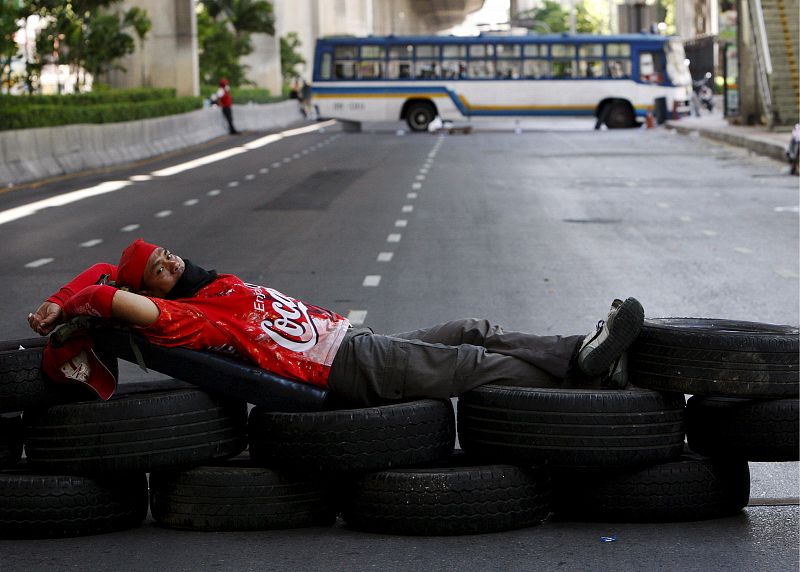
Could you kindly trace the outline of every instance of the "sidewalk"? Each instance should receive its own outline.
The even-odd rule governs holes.
[[[669,120],[664,124],[683,134],[696,132],[705,137],[749,149],[755,153],[767,156],[783,162],[787,162],[785,154],[791,137],[791,132],[773,132],[762,126],[745,126],[731,125],[722,115],[721,111],[715,111],[711,113],[703,113],[698,117],[694,116],[686,117],[676,120]]]

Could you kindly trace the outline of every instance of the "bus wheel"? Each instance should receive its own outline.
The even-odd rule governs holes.
[[[605,111],[605,124],[609,129],[626,128],[633,127],[635,124],[635,118],[631,107],[628,103],[617,102],[609,105],[611,106]]]
[[[409,106],[406,112],[406,120],[408,125],[412,131],[426,131],[428,126],[435,117],[436,114],[435,109],[430,103],[421,102],[412,104]]]

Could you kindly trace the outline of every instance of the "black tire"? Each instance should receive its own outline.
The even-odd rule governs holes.
[[[253,466],[248,458],[236,458],[220,464],[203,466],[180,472],[170,471],[157,471],[150,474],[151,509],[154,519],[161,525],[172,528],[207,531],[232,531],[292,528],[333,524],[336,518],[326,490],[321,483],[312,480]]]
[[[373,473],[363,476],[348,489],[347,498],[342,515],[346,523],[354,529],[380,533],[414,535],[446,535],[490,533],[537,525],[549,515],[551,487],[549,473],[543,468],[525,469],[510,465],[472,466],[461,464],[468,461],[464,459],[459,462],[445,463],[440,467],[397,469]]]
[[[687,451],[675,460],[631,471],[603,473],[589,473],[578,471],[553,471],[553,512],[558,519],[612,522],[662,522],[700,520],[734,515],[748,504],[750,489],[749,467],[746,461],[723,461],[710,459]]]
[[[611,129],[630,128],[636,126],[635,116],[632,108],[630,104],[626,102],[619,102],[609,103],[603,113],[604,121],[607,127]]]
[[[0,344],[0,413],[9,412],[18,412],[33,406],[43,406],[91,398],[94,394],[88,389],[78,385],[74,386],[60,385],[48,380],[44,375],[41,368],[43,351],[47,338],[35,338],[30,340],[14,340]],[[26,349],[18,349],[21,344]]]
[[[148,488],[146,475],[142,473],[116,476],[112,479],[96,480],[87,477],[75,476],[29,474],[23,470],[0,471],[0,538],[52,538],[96,534],[121,530],[139,526],[146,516],[148,505]]]
[[[250,450],[251,458],[259,464],[269,467],[342,474],[374,471],[400,466],[413,465],[445,459],[452,453],[455,439],[454,409],[449,401],[421,400],[412,402],[367,408],[305,413],[282,413],[270,412],[260,407],[252,408],[249,420]]]
[[[15,466],[21,458],[23,446],[23,431],[22,418],[20,414],[13,414],[9,415],[0,415],[0,468],[7,468]]]
[[[236,455],[246,447],[246,404],[215,397],[183,382],[167,380],[121,385],[112,400],[84,402],[24,411],[26,453],[30,466],[39,471],[73,474],[100,474],[125,471],[148,471],[160,468],[201,464],[207,461]]]
[[[693,396],[687,401],[687,435],[689,447],[697,453],[711,457],[735,458],[760,462],[783,462],[800,460],[800,440],[799,399],[761,400],[746,400],[730,398]]]
[[[762,398],[796,397],[800,392],[798,360],[798,329],[794,327],[751,322],[698,318],[659,318],[646,320],[639,336],[629,351],[631,383],[637,386],[663,391],[691,394]]]
[[[429,124],[433,121],[436,116],[436,109],[431,103],[423,102],[417,102],[409,105],[406,111],[406,122],[411,130],[417,132],[427,131]]]
[[[660,462],[680,456],[684,441],[684,397],[634,388],[623,390],[566,390],[486,385],[461,396],[458,403],[458,431],[461,447],[468,453],[485,460],[522,464],[547,462],[554,466],[589,467],[628,467],[640,464]]]

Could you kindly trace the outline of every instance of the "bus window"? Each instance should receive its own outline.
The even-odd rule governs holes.
[[[664,78],[664,61],[663,54],[659,52],[641,52],[639,58],[639,78],[642,83],[661,84]]]
[[[551,76],[554,78],[569,78],[573,76],[575,51],[575,46],[564,44],[551,44],[551,51],[552,61]]]
[[[387,79],[407,79],[411,77],[411,61],[394,61],[390,60],[388,63],[387,74]]]
[[[409,60],[413,58],[413,45],[394,45],[389,47],[389,59],[398,59]]]
[[[335,79],[355,79],[355,62],[351,61],[336,61],[334,68]]]
[[[336,46],[334,51],[334,55],[336,60],[352,60],[356,58],[357,49],[356,46]]]
[[[332,56],[328,51],[322,54],[320,62],[320,78],[326,80],[331,79],[331,72]]]
[[[606,47],[606,55],[607,75],[615,79],[631,78],[630,44],[610,43]]]
[[[375,60],[372,61],[368,60],[359,61],[359,79],[378,79],[382,77],[382,62]]]
[[[519,59],[521,55],[521,48],[519,44],[498,44],[495,49],[496,51],[496,56],[498,59],[513,58]]]
[[[540,79],[549,75],[549,70],[548,61],[545,59],[526,59],[523,63],[523,77],[527,79]]]
[[[475,44],[469,46],[469,54],[470,58],[482,58],[487,57],[491,58],[494,54],[494,45]]]
[[[423,60],[417,59],[415,63],[414,76],[418,79],[435,79],[439,77],[438,62],[434,60]]]
[[[494,62],[490,60],[470,60],[467,68],[469,78],[474,79],[481,79],[494,78]]]
[[[416,45],[416,59],[425,58],[429,58],[438,59],[439,55],[438,46],[428,45]]]
[[[465,77],[466,73],[466,62],[467,46],[459,44],[449,44],[442,46],[442,74],[444,79],[461,79]]]
[[[497,67],[496,71],[497,75],[496,77],[500,79],[518,79],[521,74],[521,68],[519,60],[498,60],[496,65]]]
[[[545,45],[533,44],[526,44],[524,47],[524,57],[547,57],[547,48]]]
[[[379,46],[363,45],[361,48],[361,59],[384,59],[384,50],[383,46]]]
[[[579,60],[578,77],[591,78],[603,77],[603,64],[602,60],[603,54],[603,48],[602,44],[581,44],[578,49]]]

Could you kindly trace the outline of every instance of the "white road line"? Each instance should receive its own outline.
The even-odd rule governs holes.
[[[131,232],[140,228],[140,224],[130,224],[121,228],[120,231],[125,232]]]
[[[101,239],[91,239],[89,240],[79,244],[80,247],[89,248],[97,245],[102,243],[104,241]]]
[[[378,254],[377,261],[380,262],[389,262],[392,260],[393,256],[393,252],[381,252]]]
[[[154,216],[157,218],[165,218],[171,215],[173,211],[169,210],[158,211]]]
[[[364,279],[362,286],[367,287],[375,287],[379,286],[381,279],[381,275],[367,275]]]
[[[658,202],[657,205],[660,208],[665,209],[670,208],[670,204],[666,202]]]
[[[399,233],[392,233],[387,236],[387,242],[395,243],[400,242],[402,235]]]
[[[408,213],[413,212],[414,207],[412,206],[414,205],[404,205],[401,210],[404,213]]]
[[[423,174],[427,174],[428,173],[428,169],[424,167],[419,170],[419,173]]]
[[[25,268],[36,268],[50,263],[54,261],[54,258],[41,258],[25,264]]]
[[[289,163],[293,160],[289,157],[287,157],[283,159],[283,163]]]
[[[421,183],[417,182],[416,182],[412,184],[412,188],[415,189],[421,189],[422,185]]]
[[[255,175],[253,174],[248,174],[245,176],[245,180],[253,180],[255,177]]]
[[[227,187],[232,188],[236,187],[240,184],[239,183],[238,181],[232,181],[228,183],[227,182]]]
[[[259,173],[264,174],[268,173],[269,169],[267,168],[261,168],[260,170],[259,168]]]
[[[275,162],[270,165],[274,168],[277,168],[281,167],[281,163],[279,162]]]
[[[395,221],[394,226],[399,228],[403,228],[407,227],[408,223],[409,222],[405,219],[399,219]]]
[[[199,203],[199,200],[197,199],[190,199],[183,202],[183,205],[188,206],[193,206]]]
[[[746,247],[738,246],[739,247],[734,247],[734,250],[742,254],[750,254],[754,251]]]
[[[32,215],[43,209],[50,207],[62,206],[74,202],[95,196],[116,191],[131,185],[131,181],[108,181],[98,185],[52,197],[0,212],[0,224],[4,224],[18,219]]]
[[[301,158],[301,154],[299,153],[294,153],[293,156],[294,159],[299,159]]]
[[[136,175],[129,177],[129,180],[135,182],[144,182],[152,180],[153,177],[150,175]]]
[[[778,276],[788,279],[795,279],[800,278],[799,274],[793,271],[784,269],[776,269],[775,272]]]
[[[363,325],[366,319],[367,314],[367,310],[352,310],[348,313],[347,318],[353,326],[358,326]]]
[[[425,180],[425,175],[417,175],[416,178],[418,181],[422,181]]]
[[[221,194],[221,190],[217,189],[215,189],[210,191],[206,194],[209,196],[217,196]]]
[[[309,150],[307,149],[302,150],[302,155],[307,155],[309,152]]]
[[[681,221],[686,222],[690,222],[694,219],[691,218],[691,216],[685,215],[679,217]]]
[[[796,213],[800,212],[800,208],[796,205],[794,206],[782,206],[776,207],[774,208],[774,212],[791,212]]]
[[[236,147],[180,164],[170,167],[152,172],[151,175],[161,177],[171,176],[189,170],[228,158],[248,151],[243,147]]]
[[[409,192],[411,193],[407,193],[406,197],[411,200],[418,198],[418,194],[413,192]]]
[[[717,232],[713,230],[710,230],[706,229],[702,231],[704,235],[711,237],[712,237],[717,235]]]

